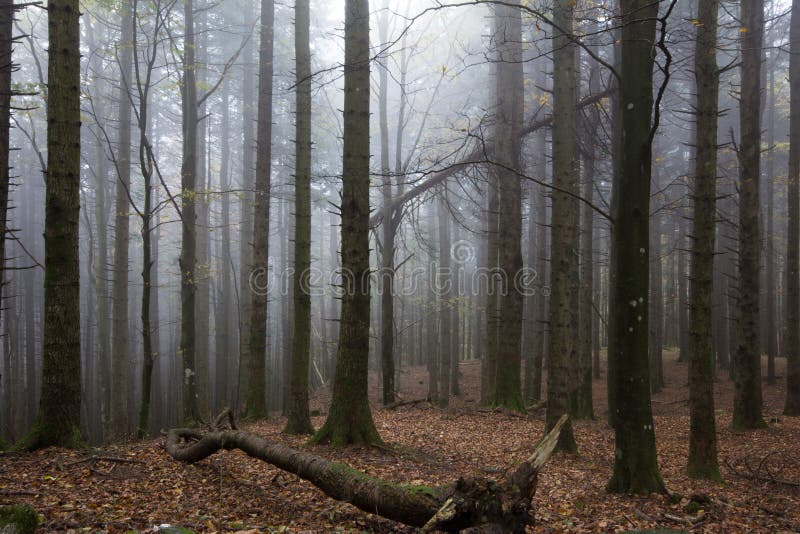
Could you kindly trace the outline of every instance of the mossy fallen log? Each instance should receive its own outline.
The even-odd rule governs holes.
[[[166,449],[174,459],[188,463],[198,462],[221,450],[237,449],[311,482],[331,498],[352,504],[361,510],[428,531],[437,530],[443,531],[502,532],[524,533],[526,525],[533,524],[532,498],[535,492],[539,472],[554,450],[561,430],[567,419],[565,415],[547,436],[542,439],[531,456],[501,482],[483,478],[462,477],[449,484],[433,487],[411,486],[392,482],[373,477],[342,463],[332,462],[319,456],[268,441],[254,434],[238,430],[217,430],[206,432],[190,429],[172,429],[167,433]]]
[[[0,534],[33,534],[38,526],[38,514],[34,509],[26,505],[16,505],[12,506],[0,506]]]

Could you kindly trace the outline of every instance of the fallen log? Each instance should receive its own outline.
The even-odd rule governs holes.
[[[502,532],[525,533],[525,526],[533,522],[531,501],[536,489],[538,473],[553,452],[567,416],[563,416],[550,433],[542,439],[531,456],[502,481],[498,482],[485,478],[461,478],[448,485],[432,487],[398,484],[370,476],[342,463],[332,462],[322,457],[277,443],[272,443],[254,434],[238,430],[218,430],[204,433],[194,429],[172,429],[167,433],[166,450],[174,459],[187,463],[199,462],[220,450],[239,449],[252,457],[262,460],[312,483],[333,499],[349,503],[364,511],[428,531],[437,530],[449,532],[468,530],[475,532]]]

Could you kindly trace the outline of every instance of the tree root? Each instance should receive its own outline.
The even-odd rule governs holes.
[[[294,474],[312,483],[333,499],[349,503],[364,511],[422,529],[427,532],[435,530],[454,532],[465,530],[476,532],[505,532],[524,533],[525,525],[533,523],[531,503],[536,487],[538,473],[553,452],[561,430],[567,419],[565,415],[539,444],[530,458],[519,466],[502,483],[483,478],[460,478],[452,484],[436,487],[412,486],[395,483],[372,477],[345,464],[333,462],[319,456],[267,441],[254,434],[233,429],[227,430],[219,429],[205,433],[191,429],[172,429],[167,434],[166,449],[174,459],[187,463],[198,462],[220,450],[240,449],[247,454]],[[236,426],[230,417],[231,426]]]

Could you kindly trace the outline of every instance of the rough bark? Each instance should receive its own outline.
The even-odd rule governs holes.
[[[341,249],[343,286],[342,291],[339,339],[332,401],[326,422],[313,438],[315,442],[330,442],[333,446],[355,443],[380,443],[381,439],[373,422],[368,399],[368,374],[370,302],[369,206],[370,110],[370,84],[369,5],[368,0],[347,0],[345,4],[345,51],[343,173],[340,211],[342,218]]]
[[[788,224],[787,271],[786,324],[787,384],[787,395],[783,414],[791,416],[800,416],[800,275],[798,271],[800,267],[800,50],[800,0],[793,0],[792,4],[790,38],[790,137],[788,187]]]
[[[741,75],[740,122],[741,136],[739,147],[740,178],[739,183],[739,241],[737,319],[737,345],[734,357],[734,392],[733,427],[737,429],[762,428],[765,424],[762,415],[761,352],[759,315],[760,311],[759,295],[760,287],[760,205],[759,198],[761,135],[761,71],[764,24],[763,0],[741,0]]]
[[[553,124],[553,158],[552,163],[553,185],[561,190],[552,193],[552,231],[550,247],[551,267],[551,288],[549,318],[549,334],[547,392],[547,427],[551,428],[562,415],[570,411],[570,404],[576,389],[577,381],[577,362],[571,358],[577,354],[575,320],[578,311],[573,308],[574,272],[577,268],[577,252],[575,248],[577,231],[576,222],[577,205],[574,198],[562,191],[577,194],[577,176],[575,136],[575,49],[571,39],[573,30],[574,4],[571,0],[558,0],[554,6],[554,24],[564,30],[554,32],[552,42],[554,59],[553,82],[553,116],[559,118]],[[577,450],[571,426],[569,422],[560,436],[559,450],[573,452]]]
[[[689,367],[690,432],[687,474],[692,477],[720,480],[717,458],[716,427],[714,403],[714,356],[712,339],[714,298],[713,277],[715,242],[716,190],[717,168],[717,132],[719,73],[716,61],[716,39],[718,23],[718,0],[699,3],[694,72],[697,90],[695,145],[696,155],[694,175],[694,200],[691,257]]]
[[[23,441],[22,447],[30,449],[47,447],[51,445],[73,447],[82,443],[79,431],[81,399],[80,376],[80,349],[79,236],[80,142],[80,91],[79,0],[51,0],[48,4],[49,49],[48,68],[47,145],[48,162],[45,213],[45,280],[42,387],[38,414],[32,430]]]
[[[620,92],[615,113],[616,158],[612,203],[613,217],[609,341],[609,395],[612,424],[615,430],[615,451],[614,472],[607,488],[611,492],[630,493],[666,492],[665,487],[658,469],[650,396],[647,301],[649,287],[649,210],[652,155],[653,70],[656,23],[658,4],[645,0],[621,0]]]
[[[252,269],[249,275],[251,301],[248,361],[246,386],[245,415],[252,418],[266,418],[268,414],[266,383],[267,341],[267,299],[266,288],[269,275],[268,252],[271,176],[271,146],[273,79],[274,21],[274,0],[261,0],[261,40],[259,54],[259,74],[255,202],[253,225],[253,254]]]
[[[532,455],[518,466],[502,482],[481,478],[460,478],[454,483],[433,487],[404,485],[376,478],[340,463],[336,463],[310,453],[293,449],[281,444],[271,443],[254,434],[236,430],[220,430],[204,433],[189,429],[174,429],[169,431],[166,446],[168,453],[177,460],[188,463],[198,462],[223,449],[228,450],[240,449],[248,455],[276,466],[314,484],[328,496],[336,500],[350,503],[363,511],[416,527],[422,527],[423,533],[432,531],[457,532],[462,531],[524,533],[526,525],[533,524],[532,498],[535,492],[539,472],[554,450],[560,432],[567,419],[565,415],[538,445]]]
[[[312,434],[313,430],[309,414],[308,378],[309,370],[311,326],[311,296],[310,292],[311,242],[311,75],[309,39],[309,0],[297,0],[295,8],[296,100],[295,142],[296,148],[295,179],[295,213],[293,314],[294,324],[294,333],[292,347],[290,389],[285,432],[292,434]]]

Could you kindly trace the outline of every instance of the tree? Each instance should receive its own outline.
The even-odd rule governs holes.
[[[558,0],[554,6],[554,30],[552,44],[554,65],[553,76],[553,115],[558,118],[553,125],[553,148],[552,171],[554,191],[552,197],[552,224],[550,249],[551,265],[551,291],[549,315],[550,333],[549,337],[546,428],[552,428],[562,415],[570,412],[570,404],[576,392],[577,362],[574,358],[578,353],[576,343],[577,311],[573,306],[577,265],[577,205],[573,196],[577,191],[577,174],[575,142],[575,48],[573,43],[574,3],[570,0]],[[573,452],[577,450],[571,425],[568,421],[559,439],[558,449]]]
[[[552,453],[565,420],[565,415],[549,434],[541,440],[531,456],[520,464],[502,481],[494,481],[483,478],[461,478],[454,483],[433,487],[403,485],[376,478],[354,469],[346,464],[336,463],[310,453],[269,442],[254,434],[237,430],[232,421],[230,430],[224,429],[218,424],[214,430],[206,434],[190,429],[173,429],[168,432],[166,449],[173,458],[186,463],[196,463],[223,449],[239,449],[254,457],[309,481],[331,498],[349,503],[364,511],[417,527],[423,527],[422,532],[440,531],[451,532],[471,531],[525,534],[527,525],[533,524],[532,498],[535,492],[539,472]]]
[[[183,418],[188,421],[197,421],[200,417],[197,401],[196,350],[196,323],[195,308],[197,288],[197,239],[196,216],[197,122],[198,123],[194,19],[194,0],[184,0],[184,22],[185,28],[183,62],[183,77],[181,86],[182,108],[183,152],[181,170],[181,225],[182,231],[181,252],[179,262],[181,273],[181,329],[180,350],[183,367],[182,388]]]
[[[697,478],[720,479],[717,457],[714,393],[713,307],[714,303],[713,275],[715,242],[717,155],[717,134],[719,74],[716,61],[716,38],[718,22],[718,0],[699,2],[694,71],[697,89],[695,143],[696,156],[694,178],[694,214],[691,247],[690,324],[689,341],[690,437],[687,475]]]
[[[80,335],[79,254],[78,244],[80,171],[80,87],[79,0],[50,0],[48,4],[49,52],[48,60],[47,149],[45,244],[45,293],[42,388],[38,414],[34,426],[22,443],[22,448],[35,449],[53,445],[75,447],[82,443],[79,430],[81,398],[80,361],[81,356]]]
[[[492,404],[513,410],[524,411],[521,384],[521,359],[520,346],[522,329],[523,299],[518,277],[523,268],[521,245],[522,227],[521,201],[522,195],[520,178],[518,172],[521,154],[521,131],[523,112],[523,69],[521,43],[521,11],[516,1],[506,5],[495,6],[495,34],[498,57],[496,81],[497,85],[496,135],[495,156],[501,167],[497,171],[499,200],[498,255],[498,265],[505,286],[499,296],[499,318],[496,367],[494,378]]]
[[[382,249],[381,256],[382,262],[379,280],[380,284],[381,314],[381,360],[382,382],[382,400],[384,405],[391,405],[395,400],[395,374],[394,357],[395,335],[394,302],[394,270],[395,240],[398,223],[397,214],[390,210],[384,214],[384,221],[382,229]],[[389,208],[393,194],[393,187],[389,161],[388,102],[388,65],[385,57],[381,57],[379,72],[379,120],[381,147],[382,198],[385,210]],[[388,0],[384,0],[382,13],[379,18],[379,38],[381,43],[388,42],[388,28],[389,6]],[[396,147],[397,172],[399,173],[401,157],[399,147]],[[397,129],[403,128],[404,117],[401,115]],[[402,131],[398,131],[398,143],[402,143]],[[401,107],[401,113],[405,112]]]
[[[254,276],[261,277],[266,280],[269,275],[268,246],[270,207],[271,171],[271,136],[273,84],[274,14],[274,0],[261,0],[261,40],[259,54],[259,73],[257,139],[255,202],[253,224],[253,264],[250,276],[251,281],[258,281]],[[245,416],[253,418],[266,418],[268,414],[266,399],[266,377],[267,345],[266,340],[267,318],[267,294],[261,287],[251,288],[250,331],[250,345],[248,353],[245,410]]]
[[[739,192],[739,242],[738,277],[739,287],[737,303],[737,345],[734,357],[734,392],[733,427],[740,430],[765,427],[762,415],[761,366],[759,280],[760,260],[760,205],[759,200],[761,133],[761,80],[762,50],[764,27],[763,0],[742,0],[740,40],[741,55],[740,140],[738,151],[740,169]]]
[[[308,387],[311,314],[310,281],[311,251],[311,75],[309,37],[309,0],[295,0],[296,102],[295,142],[296,146],[295,181],[295,225],[294,254],[295,258],[294,273],[294,333],[292,349],[290,392],[285,432],[293,434],[312,434],[313,430],[309,414]]]
[[[110,430],[111,436],[118,438],[129,432],[130,428],[128,405],[131,362],[129,351],[129,318],[128,309],[130,218],[131,136],[131,108],[128,83],[120,83],[117,96],[119,107],[119,126],[116,151],[116,161],[117,179],[115,207],[114,269],[112,291],[112,333],[111,386],[112,400]],[[117,44],[121,80],[131,80],[133,57],[132,39],[134,22],[134,17],[130,2],[122,2],[121,37]]]
[[[615,432],[615,455],[613,476],[607,487],[608,491],[623,493],[645,493],[666,491],[658,469],[650,395],[648,344],[649,234],[649,212],[652,151],[653,75],[655,38],[658,4],[647,0],[621,0],[621,38],[618,87],[619,95],[616,101],[614,134],[616,147],[612,205],[613,220],[610,282],[609,363],[608,387],[612,422]]]
[[[787,283],[786,312],[787,394],[784,410],[785,415],[800,416],[800,275],[797,270],[800,266],[800,47],[800,0],[792,0],[790,36],[790,134],[788,188],[788,201]]]
[[[339,338],[332,401],[326,421],[311,440],[317,443],[328,443],[337,446],[353,443],[379,444],[381,440],[373,421],[368,399],[368,368],[370,301],[369,226],[370,90],[369,0],[345,0],[345,62],[343,168],[341,203],[341,227],[342,290]]]
[[[14,7],[13,0],[1,0],[0,5],[0,303],[2,303],[3,287],[6,283],[5,276],[5,246],[8,224],[8,205],[10,182],[9,156],[10,152],[10,127],[12,84],[12,73],[14,69],[12,54]],[[6,314],[4,313],[3,321],[7,320]]]
[[[450,215],[447,194],[447,188],[446,183],[437,202],[439,249],[439,261],[437,277],[437,291],[439,299],[439,309],[438,313],[439,331],[438,347],[439,351],[438,366],[438,406],[445,409],[449,404],[451,375],[451,365],[457,365],[457,361],[453,362],[454,348],[451,335],[453,327],[451,309],[453,305],[453,280],[451,264],[451,256]]]

